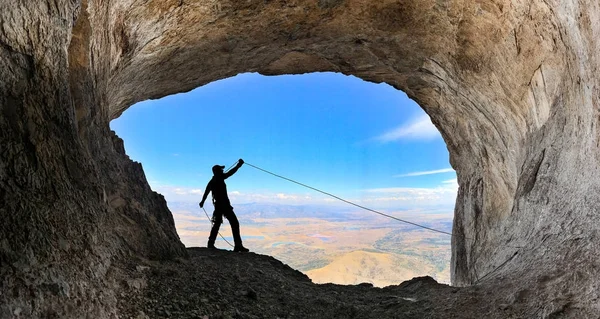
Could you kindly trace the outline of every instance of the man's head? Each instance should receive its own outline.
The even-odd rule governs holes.
[[[214,165],[212,168],[213,174],[216,175],[222,175],[223,173],[223,168],[224,170],[225,166],[218,165]]]

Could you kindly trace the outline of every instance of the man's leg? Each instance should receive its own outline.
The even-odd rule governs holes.
[[[226,212],[225,216],[228,220],[231,226],[234,239],[234,251],[248,252],[249,250],[243,247],[240,233],[239,222],[233,210]]]
[[[210,248],[215,248],[214,243],[215,245],[216,238],[218,234],[219,229],[223,221],[222,214],[221,214],[216,211],[213,214],[212,223],[213,221],[213,223],[209,237],[207,247]]]

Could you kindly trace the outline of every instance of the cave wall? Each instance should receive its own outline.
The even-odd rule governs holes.
[[[460,186],[456,203],[452,244],[452,282],[457,285],[481,284],[498,277],[508,284],[543,286],[544,291],[581,296],[581,304],[588,307],[597,295],[597,248],[599,200],[598,139],[599,86],[598,79],[600,12],[599,4],[592,1],[424,0],[420,1],[318,0],[274,1],[194,0],[85,0],[0,3],[0,146],[0,191],[2,224],[0,228],[0,273],[4,290],[2,311],[9,312],[19,307],[30,313],[96,311],[104,316],[115,310],[113,288],[120,283],[110,271],[132,256],[161,259],[186,256],[163,198],[150,190],[140,165],[126,158],[120,139],[111,132],[107,124],[135,102],[185,91],[244,71],[271,75],[331,71],[354,75],[368,81],[387,83],[404,91],[424,108],[445,139]],[[102,294],[100,303],[79,302]],[[43,297],[41,302],[31,303],[31,292]],[[566,282],[581,283],[564,288]],[[69,300],[57,308],[55,302]]]
[[[24,317],[28,318],[85,317],[103,318],[116,316],[116,289],[124,283],[119,278],[120,269],[133,258],[163,259],[186,256],[186,252],[175,231],[173,219],[162,196],[150,190],[140,164],[132,162],[125,154],[122,141],[109,130],[107,112],[102,110],[101,95],[88,63],[76,65],[68,54],[74,23],[81,11],[81,4],[74,1],[41,2],[24,1],[17,3],[1,2],[0,7],[0,294],[0,318]],[[84,51],[80,57],[90,58]]]

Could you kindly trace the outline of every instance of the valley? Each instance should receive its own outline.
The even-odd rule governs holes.
[[[393,286],[417,276],[430,276],[442,283],[450,283],[450,235],[433,232],[368,212],[344,208],[254,204],[234,205],[241,227],[241,232],[244,243],[252,252],[271,256],[306,274],[316,283],[356,284],[370,283],[378,287]],[[180,239],[188,247],[205,247],[211,225],[203,211],[194,203],[169,203]],[[447,232],[451,231],[452,211],[408,211],[387,212],[394,216]],[[219,231],[229,242],[233,242],[229,225],[226,220]],[[215,245],[223,249],[232,249],[220,236]],[[212,215],[212,207],[207,204],[207,214]]]

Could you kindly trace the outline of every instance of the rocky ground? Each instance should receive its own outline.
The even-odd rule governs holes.
[[[135,277],[126,281],[119,302],[119,311],[122,318],[287,318],[517,318],[530,317],[534,314],[514,304],[503,303],[497,300],[497,295],[480,287],[460,288],[439,284],[430,277],[415,278],[395,286],[376,288],[369,284],[349,286],[329,284],[313,284],[308,277],[271,257],[252,253],[236,253],[229,251],[215,251],[204,248],[188,248],[190,258],[166,262],[133,262],[129,267]]]

